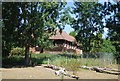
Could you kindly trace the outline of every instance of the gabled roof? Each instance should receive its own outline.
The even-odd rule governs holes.
[[[50,37],[49,39],[54,40],[61,40],[59,39],[64,40],[71,42],[75,42],[77,40],[72,36],[69,35],[64,31],[63,30],[61,34],[60,31],[61,30],[56,30],[56,34]]]

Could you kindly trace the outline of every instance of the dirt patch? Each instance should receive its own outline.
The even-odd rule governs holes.
[[[5,79],[61,79],[61,76],[57,76],[53,73],[56,71],[46,68],[45,68],[42,66],[38,66],[34,67],[22,68],[8,68],[10,69],[3,68],[2,71],[2,78]],[[69,77],[65,77],[67,79],[71,79]]]
[[[37,66],[35,67],[21,68],[13,68],[5,69],[7,68],[2,68],[2,78],[5,79],[61,79],[61,76],[56,76],[54,73],[55,71],[51,69],[47,68],[45,68],[42,66]],[[108,74],[100,73],[93,71],[83,69],[79,69],[81,70],[77,72],[77,76],[79,76],[81,80],[82,79],[118,79],[118,75],[114,75]],[[73,79],[71,78],[66,76],[63,78],[68,79]],[[71,71],[70,73],[72,74]]]
[[[96,72],[91,70],[81,69],[75,74],[81,78],[79,79],[118,79],[118,75],[115,75],[103,73]]]

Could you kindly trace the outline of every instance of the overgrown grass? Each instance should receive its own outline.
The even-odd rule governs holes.
[[[109,66],[110,68],[111,64],[109,64],[106,60],[106,64],[103,60],[104,59],[94,58],[81,58],[81,55],[71,54],[48,54],[42,53],[40,54],[33,54],[31,55],[32,59],[31,58],[32,62],[32,65],[45,64],[54,64],[54,65],[67,68],[69,70],[74,71],[75,69],[78,70],[75,68],[83,65],[88,66],[98,66],[102,67]],[[17,65],[23,65],[24,63],[24,56],[12,56],[10,57],[6,57],[2,58],[2,61],[3,65],[2,63],[3,67],[5,65],[9,65],[7,66],[12,65],[14,65],[12,66]],[[112,65],[114,65],[113,63]]]
[[[37,64],[41,64],[39,63],[44,64],[52,63],[50,64],[60,65],[61,61],[63,61],[67,59],[65,58],[72,59],[70,58],[75,59],[76,59],[80,57],[81,57],[81,55],[69,54],[48,54],[42,53],[40,54],[32,54],[32,59],[33,63]],[[36,62],[37,63],[35,63],[35,62]],[[62,65],[63,65],[63,64],[62,63]]]
[[[50,61],[54,59],[55,58],[59,57],[59,55],[55,54],[48,54],[42,53],[40,54],[32,54],[32,62],[34,65],[41,64],[47,64],[49,59],[49,61]]]
[[[81,65],[90,66],[95,66],[99,65],[99,59],[89,58],[81,58],[80,61],[81,61]]]
[[[49,62],[52,62],[49,64],[53,64],[53,65],[65,68],[69,71],[72,71],[74,75],[75,74],[76,74],[79,69],[79,68],[81,64],[79,60],[77,59],[76,59],[65,57],[59,56],[61,57],[55,58]]]

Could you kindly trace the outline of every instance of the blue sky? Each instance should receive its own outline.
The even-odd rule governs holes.
[[[74,31],[73,27],[72,29],[70,25],[66,25],[64,29],[64,32],[65,30],[68,34],[72,31]],[[68,1],[66,7],[73,7],[74,5],[73,0],[68,0],[70,1],[66,0]],[[104,28],[104,31],[103,38],[106,38],[107,37],[108,29],[106,28]],[[107,2],[109,0],[99,0],[100,3],[104,3],[106,1]],[[70,15],[73,17],[75,17],[75,15]],[[111,0],[110,0],[110,2],[114,2]],[[105,24],[105,23],[104,22],[104,24]]]
[[[66,31],[68,34],[72,31],[74,31],[73,27],[72,29],[70,25],[66,25],[64,31]],[[71,1],[69,2],[68,1],[66,7],[73,7],[74,6],[73,2],[71,2],[73,0],[69,0]],[[74,18],[74,15],[70,15],[73,16]]]

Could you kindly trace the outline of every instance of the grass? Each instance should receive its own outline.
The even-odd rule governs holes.
[[[3,57],[2,60],[2,67],[10,67],[18,65],[16,66],[20,65],[23,65],[24,61],[24,56],[14,56],[10,57]]]
[[[108,64],[110,63],[106,61],[106,63],[105,61],[104,63],[102,59],[98,59],[97,57],[97,59],[93,58],[81,58],[81,55],[71,54],[48,54],[43,53],[39,54],[34,54],[30,55],[32,56],[32,65],[43,64],[53,64],[57,66],[65,67],[69,70],[72,70],[76,68],[77,67],[81,66],[82,65],[89,66],[93,66],[108,67],[113,67],[117,68],[118,65],[113,63],[114,64]],[[23,65],[24,63],[24,56],[12,56],[14,57],[10,56],[12,57],[6,57],[2,58],[2,62],[3,66],[6,65],[14,65],[12,66],[17,65]]]
[[[46,54],[42,53],[40,54],[32,54],[32,62],[34,65],[39,64],[47,64],[49,59],[49,61],[50,61],[54,59],[55,58],[60,57],[58,55],[54,54]]]

